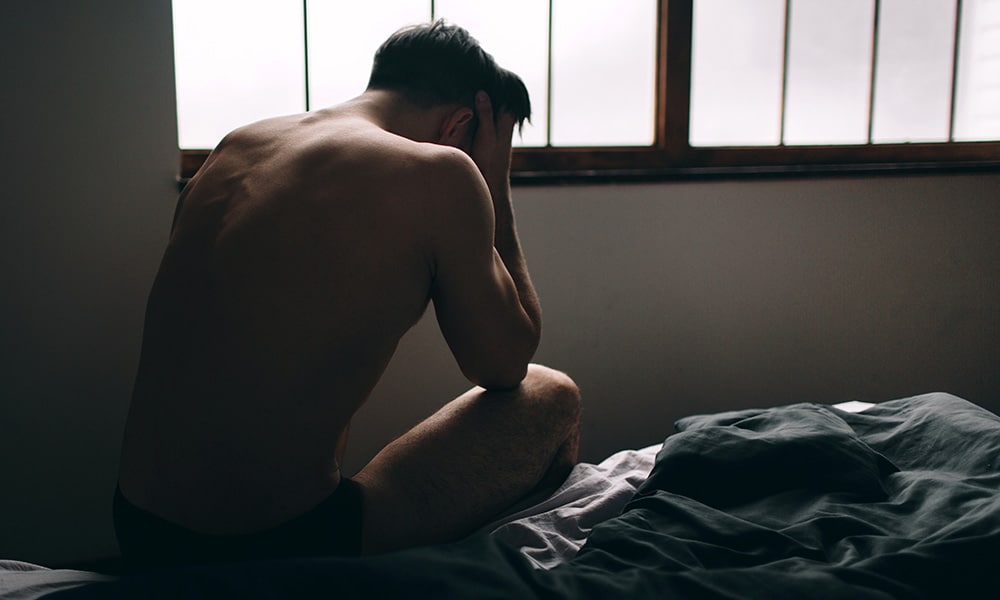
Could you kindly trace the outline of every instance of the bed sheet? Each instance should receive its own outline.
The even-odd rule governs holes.
[[[815,403],[691,416],[680,420],[657,452],[651,471],[617,515],[594,524],[582,548],[575,550],[579,534],[590,528],[589,516],[580,517],[562,542],[539,541],[551,524],[542,515],[561,510],[606,484],[573,486],[590,478],[586,465],[555,494],[568,502],[519,510],[493,526],[494,536],[483,532],[454,544],[421,548],[359,559],[321,557],[170,569],[101,580],[88,573],[27,571],[21,574],[61,580],[48,584],[15,576],[21,595],[11,595],[0,577],[0,594],[22,599],[43,585],[67,586],[45,600],[73,598],[328,598],[547,598],[567,600],[618,598],[703,598],[721,600],[756,598],[848,598],[855,600],[956,597],[975,598],[1000,588],[1000,570],[994,565],[1000,553],[1000,416],[949,394],[932,394],[882,403],[859,414]],[[626,454],[605,465],[608,473],[627,473],[625,480],[637,479],[635,456]],[[559,546],[552,555],[565,557],[553,566],[532,552]],[[617,512],[617,498],[604,509]]]
[[[547,498],[527,508],[512,513],[482,529],[500,540],[518,549],[537,567],[547,569],[573,558],[584,543],[594,526],[619,514],[652,469],[656,455],[662,444],[656,444],[637,450],[624,450],[616,453],[597,464],[583,463],[577,465],[563,484]]]
[[[591,529],[600,522],[618,515],[650,471],[661,443],[637,450],[625,450],[615,453],[599,463],[579,463],[560,487],[546,497],[531,499],[480,530],[502,542],[516,548],[537,568],[550,568],[573,557],[586,540]],[[113,580],[113,577],[90,572],[66,569],[50,569],[40,565],[14,560],[0,560],[0,598],[7,600],[33,600],[60,591],[69,592],[84,584]]]
[[[114,580],[114,577],[85,571],[66,569],[51,569],[35,564],[14,560],[0,560],[0,598],[7,600],[36,600],[58,592],[69,592],[87,584]]]
[[[614,454],[597,464],[581,463],[574,468],[566,482],[548,497],[521,510],[516,510],[482,529],[498,539],[518,549],[538,568],[548,569],[573,558],[584,544],[594,526],[619,515],[652,469],[658,452],[662,447],[662,443],[635,450],[624,450]],[[836,410],[852,413],[859,413],[873,407],[874,402],[848,401],[833,405]]]

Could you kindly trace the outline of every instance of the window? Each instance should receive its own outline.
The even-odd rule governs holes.
[[[1000,140],[1000,2],[993,0],[843,0],[833,3],[822,0],[695,0],[693,13],[691,111],[691,143],[698,146],[757,145],[806,145]]]
[[[633,0],[617,4],[599,0],[504,0],[502,10],[483,11],[487,3],[462,0],[379,0],[364,2],[345,0],[173,0],[180,148],[212,148],[229,131],[252,120],[336,104],[358,95],[366,85],[375,49],[395,30],[409,24],[441,18],[464,25],[501,64],[519,74],[526,82],[535,107],[533,118],[517,142],[519,146],[647,146],[653,143],[656,25],[657,0]]]
[[[1000,161],[1000,0],[651,0],[506,0],[501,10],[484,12],[481,4],[455,0],[373,0],[365,3],[341,0],[173,0],[182,176],[192,175],[224,132],[257,118],[329,105],[354,96],[363,89],[374,50],[391,32],[403,25],[441,16],[468,28],[497,59],[526,79],[536,114],[516,146],[513,178],[534,181],[580,177],[647,178],[741,172],[856,170],[943,167],[996,168]],[[242,41],[221,42],[220,28],[242,33]],[[188,125],[200,121],[207,133],[188,135]]]

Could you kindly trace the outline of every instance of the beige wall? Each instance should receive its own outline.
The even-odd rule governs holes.
[[[525,188],[515,189],[520,236],[544,307],[544,336],[537,360],[569,372],[581,386],[585,398],[584,454],[592,460],[618,448],[660,441],[676,419],[690,413],[799,402],[878,401],[931,391],[949,391],[1000,411],[1000,175],[974,175],[758,180],[614,186]],[[375,415],[381,427],[390,421],[383,408],[401,403],[409,383],[432,399],[462,390],[462,379],[450,376],[441,384],[434,380],[454,371],[431,318],[406,337],[386,380],[356,424],[359,435]],[[431,410],[433,403],[417,400],[421,408],[403,407],[410,418]],[[375,447],[358,442],[354,451],[366,457]]]
[[[521,237],[545,310],[545,334],[537,359],[573,374],[585,394],[584,458],[594,460],[618,448],[656,443],[669,432],[672,421],[685,414],[801,401],[882,400],[929,391],[950,391],[1000,411],[1000,174],[743,180],[611,186],[516,188]],[[10,0],[0,4],[0,60],[4,61],[2,155],[6,173],[0,222],[0,504],[0,557],[51,563],[114,554],[108,501],[115,482],[117,451],[138,351],[145,298],[169,227],[175,195],[176,159],[169,0],[100,0],[92,2]],[[357,419],[346,468],[356,468],[386,441],[466,387],[431,319],[425,319],[404,340],[383,381]]]

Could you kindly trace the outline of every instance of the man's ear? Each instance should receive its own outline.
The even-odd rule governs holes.
[[[444,118],[442,122],[441,129],[439,136],[439,143],[461,148],[468,142],[470,130],[473,124],[474,114],[471,108],[465,107],[458,107]]]

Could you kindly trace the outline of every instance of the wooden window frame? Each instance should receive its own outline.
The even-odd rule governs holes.
[[[659,0],[655,92],[655,143],[646,147],[531,147],[514,149],[512,163],[512,182],[524,184],[540,184],[553,182],[648,181],[691,178],[779,174],[878,173],[1000,170],[1000,142],[960,142],[835,145],[792,145],[741,147],[694,147],[689,144],[689,128],[693,0]],[[180,179],[183,183],[198,170],[209,154],[210,150],[182,150]]]

